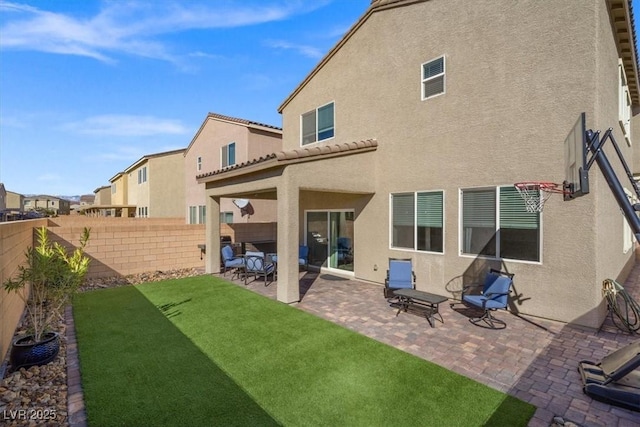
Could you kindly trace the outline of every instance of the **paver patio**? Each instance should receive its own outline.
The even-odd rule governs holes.
[[[555,415],[583,426],[640,426],[640,413],[595,401],[583,393],[581,380],[577,368],[579,360],[598,361],[611,352],[638,339],[639,336],[620,331],[607,319],[600,331],[527,316],[518,316],[502,311],[496,315],[507,322],[507,328],[502,330],[489,330],[475,326],[467,318],[478,313],[458,303],[452,309],[448,303],[439,305],[444,323],[436,321],[436,328],[431,328],[425,318],[411,313],[401,313],[396,317],[396,310],[384,299],[382,286],[341,278],[333,275],[301,272],[301,299],[296,307],[440,365],[533,404],[538,408],[529,426],[549,426]],[[640,265],[636,265],[624,286],[636,301],[640,301]],[[277,282],[266,286],[260,279],[247,284],[248,289],[275,299]],[[235,281],[240,286],[245,286],[241,281]]]

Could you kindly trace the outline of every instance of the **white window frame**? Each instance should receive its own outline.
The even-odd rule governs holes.
[[[445,243],[446,229],[445,213],[446,199],[445,191],[442,189],[434,189],[432,190],[404,191],[393,192],[389,194],[389,249],[394,250],[412,252],[433,254],[440,255],[444,255],[446,251]],[[443,220],[442,225],[442,252],[421,250],[417,249],[418,241],[417,212],[417,198],[419,193],[442,193],[442,216]],[[404,247],[399,247],[393,246],[393,195],[409,194],[413,193],[414,201],[414,223],[413,227],[414,237],[414,245],[413,249]]]
[[[198,205],[197,210],[198,224],[205,224],[206,218],[206,205]]]
[[[189,224],[196,224],[198,223],[197,212],[197,206],[189,206],[188,208],[188,212]]]
[[[629,89],[627,82],[626,71],[625,73],[623,62],[621,58],[619,58],[618,63],[619,91],[619,122],[626,141],[629,146],[631,146],[631,122],[632,110],[631,106],[632,104]]]
[[[622,219],[623,225],[623,253],[626,254],[630,251],[634,249],[636,242],[635,236],[631,227],[625,215],[621,212]],[[624,192],[632,205],[638,203],[638,199],[632,192],[625,188],[624,187]]]
[[[138,183],[139,185],[147,182],[147,167],[145,166],[139,169],[138,170]]]
[[[459,197],[458,206],[459,213],[458,214],[459,221],[458,228],[458,251],[459,257],[466,258],[485,259],[505,261],[528,264],[539,265],[543,265],[543,250],[544,246],[543,237],[544,236],[543,229],[543,212],[540,212],[538,233],[539,235],[539,245],[538,250],[539,256],[539,260],[535,261],[500,257],[500,239],[496,237],[496,256],[490,256],[479,254],[463,253],[464,244],[463,213],[463,191],[486,190],[494,190],[496,194],[496,208],[495,212],[496,236],[500,228],[500,188],[513,186],[508,184],[506,185],[458,188]]]
[[[434,98],[446,94],[446,59],[445,55],[442,55],[425,62],[421,64],[420,68],[421,90],[421,100],[426,100]],[[429,81],[433,80],[442,77],[443,83],[443,88],[442,92],[429,96],[425,96],[425,83]],[[424,78],[424,67],[429,64],[442,58],[443,66],[443,71],[436,75]]]
[[[220,223],[233,224],[234,222],[234,216],[233,211],[220,211]],[[227,221],[227,220],[229,216],[231,217],[231,221]]]
[[[227,144],[221,147],[220,151],[221,167],[222,168],[234,166],[236,163],[236,145],[235,141]],[[234,156],[233,163],[230,162],[229,153],[229,147],[233,145],[234,151]]]
[[[336,111],[335,102],[336,101],[332,100],[312,110],[307,111],[300,115],[300,146],[310,146],[310,145],[328,141],[335,138],[336,132]],[[319,110],[330,105],[333,104],[333,127],[332,125],[333,132],[333,136],[325,138],[321,140],[319,138],[318,122],[319,118]],[[315,141],[304,144],[304,136],[303,117],[311,113],[315,113]]]

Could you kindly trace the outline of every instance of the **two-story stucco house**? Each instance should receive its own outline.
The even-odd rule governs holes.
[[[71,210],[71,203],[69,200],[49,195],[36,195],[34,196],[25,196],[23,200],[24,204],[24,211],[42,210],[53,213],[55,215],[69,215]]]
[[[136,206],[128,204],[128,175],[124,172],[118,172],[109,180],[111,192],[110,201],[110,207],[108,216],[125,217],[135,217]]]
[[[151,217],[155,218],[166,217],[178,218],[184,215],[185,190],[184,185],[184,157],[185,149],[179,149],[165,152],[152,154],[144,156],[126,169],[122,175],[126,175],[127,187],[127,196],[126,204],[135,206],[135,217]]]
[[[299,300],[297,253],[300,243],[310,246],[312,264],[325,271],[383,284],[389,257],[412,259],[419,289],[453,297],[465,283],[480,281],[489,267],[496,267],[515,274],[511,311],[598,328],[606,313],[601,291],[603,279],[624,277],[635,260],[625,220],[598,168],[591,169],[591,194],[566,202],[554,196],[540,213],[523,215],[523,205],[512,184],[528,180],[562,182],[566,174],[564,141],[582,112],[586,113],[588,128],[604,131],[611,126],[625,157],[631,161],[637,138],[632,132],[631,109],[640,105],[634,29],[628,0],[525,0],[520,2],[445,0],[374,0],[357,22],[279,107],[283,120],[283,151],[257,160],[197,177],[206,187],[208,211],[220,212],[220,199],[253,193],[277,200],[278,234],[278,300],[289,303]],[[208,272],[218,272],[219,235],[218,215],[209,215],[207,224]],[[340,259],[341,243],[349,245],[349,260]]]
[[[220,170],[224,170],[282,149],[282,129],[277,127],[244,119],[209,113],[186,149],[185,156],[186,219],[188,224],[205,224],[206,212],[205,187],[197,182],[196,176]],[[226,223],[263,222],[272,222],[276,220],[276,206],[274,201],[255,198],[249,196],[248,200],[251,205],[251,215],[244,212],[229,198],[222,198],[220,209],[220,221]]]

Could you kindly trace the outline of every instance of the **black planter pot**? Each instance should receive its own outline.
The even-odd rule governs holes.
[[[18,339],[13,343],[10,355],[10,364],[13,371],[20,369],[22,367],[27,368],[33,366],[46,364],[52,361],[57,355],[60,349],[59,334],[56,332],[49,332],[44,334],[41,341],[36,343],[33,342],[33,336],[27,336]]]

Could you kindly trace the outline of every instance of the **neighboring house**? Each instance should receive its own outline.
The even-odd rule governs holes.
[[[71,210],[70,208],[71,204],[70,200],[48,195],[37,195],[33,196],[24,196],[24,211],[41,211],[43,210],[48,213],[50,212],[54,215],[69,215]]]
[[[111,196],[112,186],[102,186],[94,190],[93,201],[90,205],[82,206],[80,210],[91,216],[113,216],[113,208],[111,204]]]
[[[125,170],[123,174],[128,182],[126,203],[135,206],[135,217],[151,217],[155,218],[166,217],[182,217],[184,213],[185,190],[184,183],[184,158],[185,148],[161,153],[152,154],[144,156]]]
[[[110,179],[111,199],[110,204],[103,204],[108,207],[106,216],[125,217],[135,217],[136,206],[128,204],[128,174],[123,172],[119,172]],[[94,207],[89,209],[89,212],[96,212],[98,208]]]
[[[6,204],[6,209],[15,212],[19,212],[23,211],[24,207],[24,195],[10,191],[7,191]]]
[[[6,221],[7,219],[7,192],[3,183],[0,183],[0,222]]]
[[[283,151],[254,161],[198,176],[198,182],[205,183],[209,213],[220,212],[221,199],[257,194],[277,200],[278,236],[278,300],[289,303],[300,300],[297,257],[299,243],[311,247],[311,264],[325,271],[383,284],[389,257],[412,259],[419,289],[453,297],[464,285],[481,279],[490,266],[516,274],[512,311],[598,328],[607,313],[602,294],[602,280],[624,278],[635,260],[626,222],[601,173],[594,167],[591,174],[591,193],[566,203],[554,196],[540,214],[509,218],[511,205],[519,212],[524,208],[513,187],[514,182],[533,180],[562,182],[565,176],[564,141],[581,112],[586,112],[588,129],[612,129],[625,157],[631,161],[634,137],[630,108],[640,106],[635,38],[630,2],[621,0],[527,0],[516,2],[429,0],[374,0],[364,14],[281,105],[283,120]],[[207,216],[207,272],[219,272],[219,218],[216,214]],[[340,257],[341,246],[348,246],[349,257]],[[622,169],[614,166],[628,190]]]
[[[184,158],[185,170],[186,222],[190,224],[205,224],[206,210],[205,187],[197,182],[196,176],[219,170],[224,170],[282,149],[282,128],[247,120],[209,113],[186,150]],[[258,197],[246,196],[251,204],[253,215],[242,214],[240,208],[234,204],[232,199],[222,199],[220,209],[220,221],[226,223],[255,222],[272,222],[276,220],[276,203],[272,200],[262,200]]]

